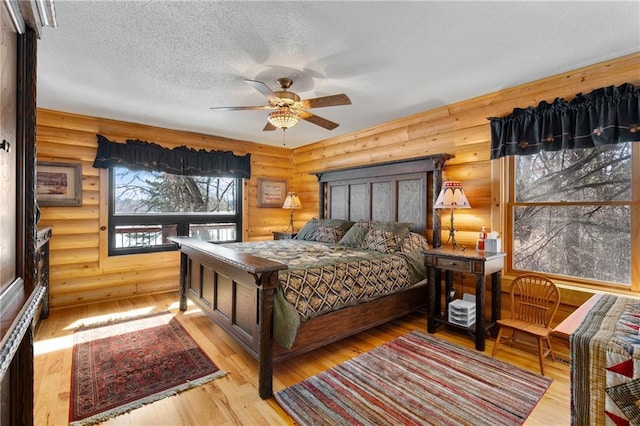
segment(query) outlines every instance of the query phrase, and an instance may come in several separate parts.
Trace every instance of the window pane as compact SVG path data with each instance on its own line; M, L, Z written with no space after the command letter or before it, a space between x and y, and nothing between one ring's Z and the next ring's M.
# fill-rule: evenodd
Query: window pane
M228 241L236 241L236 223L214 223L212 224L189 224L189 236L195 238L207 241L219 242Z
M177 236L177 230L178 226L173 223L168 225L131 225L115 226L115 248L149 247L170 244L174 244L166 238L172 236Z
M516 206L514 210L513 268L519 270L533 271L630 285L631 218L630 206L563 206L553 207L531 206Z
M543 152L533 155L516 157L515 165L516 169L516 202L527 202L592 201L602 202L613 201L631 201L631 142L622 144L608 145L594 149L568 150L553 152Z
M115 202L114 210L115 214L146 214L189 213L206 212L212 214L235 214L236 206L236 191L234 178L225 178L190 176L180 176L158 172L138 171L133 171L126 168L114 168Z

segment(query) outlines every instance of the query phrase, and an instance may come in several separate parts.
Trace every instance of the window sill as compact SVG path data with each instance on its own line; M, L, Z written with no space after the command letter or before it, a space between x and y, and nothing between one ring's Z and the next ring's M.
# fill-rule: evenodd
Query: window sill
M569 306L578 307L593 295L598 293L605 294L636 298L640 298L640 292L636 292L622 286L597 286L584 283L580 283L563 281L551 278L553 282L557 285L560 290L561 296L561 304ZM518 274L502 274L503 283L502 292L508 292L511 282Z

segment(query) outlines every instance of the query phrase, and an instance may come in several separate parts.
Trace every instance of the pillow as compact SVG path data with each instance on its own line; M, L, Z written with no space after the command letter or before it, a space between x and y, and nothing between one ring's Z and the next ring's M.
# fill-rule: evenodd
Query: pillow
M354 222L348 220L338 219L326 219L327 223L325 224L335 226L345 231L345 233L353 226Z
M359 226L354 225L349 229L343 237L338 243L338 244L354 248L360 248L363 246L366 236L370 229Z
M338 227L330 225L319 226L313 237L315 241L328 243L335 244L339 242L345 234L344 230Z
M416 250L420 251L429 249L429 244L426 238L422 234L411 232L405 236L400 246L400 251L403 253L408 253Z
M353 225L353 222L345 220L339 219L321 219L313 218L308 221L298 233L294 239L312 241L316 240L316 234L318 230L321 226L326 226L330 225L341 229L345 232ZM336 241L340 241L339 237Z
M377 251L382 253L391 254L395 253L401 241L400 237L392 231L378 228L379 229L372 229L366 234L363 248Z
M322 221L316 218L312 218L307 222L305 224L298 232L294 239L305 240L312 240L313 236L317 232L318 227L322 225Z
M402 239L410 232L413 223L393 222L378 221L366 220L360 220L357 225L363 227L370 229L382 229L391 231L396 234Z

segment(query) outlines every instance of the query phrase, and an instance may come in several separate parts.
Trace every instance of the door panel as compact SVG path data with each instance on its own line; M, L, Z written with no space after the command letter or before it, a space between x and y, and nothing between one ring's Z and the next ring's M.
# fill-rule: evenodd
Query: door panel
M0 141L6 141L10 146L10 153L0 149L0 293L16 279L16 186L16 122L17 112L16 108L17 84L17 36L7 11L5 7L0 7L2 18L2 22L0 38L0 61L1 71L0 82L1 86L0 97L1 112L0 119Z

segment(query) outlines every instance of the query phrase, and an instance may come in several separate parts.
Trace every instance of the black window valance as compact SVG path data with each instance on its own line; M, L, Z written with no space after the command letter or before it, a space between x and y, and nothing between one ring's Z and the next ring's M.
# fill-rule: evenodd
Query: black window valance
M165 148L155 143L138 140L128 140L124 143L118 143L110 141L105 137L98 134L98 150L93 166L97 168L125 167L137 170L159 171L179 175L191 175L245 178L249 179L251 175L251 153L244 156L238 156L229 151L207 151L203 149L197 150L183 146L171 149Z
M585 95L579 93L570 103L558 97L552 104L542 101L538 106L524 109L515 108L510 116L500 118L491 117L491 159L512 155L529 155L544 151L556 151L568 149L591 148L604 145L636 141L640 141L640 88L628 83L617 87L613 86L597 89Z

